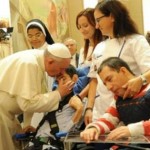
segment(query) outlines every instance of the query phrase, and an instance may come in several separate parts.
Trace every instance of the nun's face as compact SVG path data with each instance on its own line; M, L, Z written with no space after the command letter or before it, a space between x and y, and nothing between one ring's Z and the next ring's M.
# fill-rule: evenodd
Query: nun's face
M42 31L41 31L37 28L31 28L33 29L28 29L27 34L28 40L32 47L37 49L43 46L45 42L45 36Z

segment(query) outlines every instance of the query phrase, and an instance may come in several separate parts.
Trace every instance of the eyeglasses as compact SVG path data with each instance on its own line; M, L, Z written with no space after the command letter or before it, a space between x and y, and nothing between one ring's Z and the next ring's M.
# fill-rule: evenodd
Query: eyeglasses
M102 18L106 16L104 15L100 17L95 19L95 22L98 23L99 23Z
M38 33L34 35L30 35L29 33L28 38L28 39L32 39L34 36L35 39L39 39L43 34L42 33Z

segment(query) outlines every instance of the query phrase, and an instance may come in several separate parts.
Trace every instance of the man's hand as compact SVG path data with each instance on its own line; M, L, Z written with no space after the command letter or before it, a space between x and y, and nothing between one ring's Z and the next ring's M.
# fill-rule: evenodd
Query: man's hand
M98 140L99 135L98 131L95 127L91 127L93 128L85 129L84 131L80 133L80 137L87 143L91 143L89 142L93 140Z
M63 97L71 93L72 89L74 85L74 82L70 81L68 81L68 82L64 84L63 81L63 79L60 79L59 86L58 84L58 89L57 89L59 92L61 96L62 97Z
M121 126L123 127L119 127L110 132L110 134L108 134L107 140L116 140L121 138L130 137L131 135L129 130L127 126Z

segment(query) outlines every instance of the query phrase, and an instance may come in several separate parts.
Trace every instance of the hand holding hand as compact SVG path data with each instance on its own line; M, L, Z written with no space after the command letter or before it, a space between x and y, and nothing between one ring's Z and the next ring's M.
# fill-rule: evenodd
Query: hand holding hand
M59 86L58 84L58 89L57 89L59 92L61 96L62 97L63 97L71 93L72 89L74 85L74 82L70 81L68 81L68 82L64 84L63 81L63 79L60 79Z
M89 142L93 140L98 140L99 135L98 130L94 127L86 129L84 131L80 133L80 137L87 143L91 143Z

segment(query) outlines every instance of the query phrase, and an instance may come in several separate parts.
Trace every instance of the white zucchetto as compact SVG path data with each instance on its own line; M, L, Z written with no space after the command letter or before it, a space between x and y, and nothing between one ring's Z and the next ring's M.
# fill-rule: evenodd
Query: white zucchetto
M60 43L55 43L51 45L48 45L47 50L53 55L60 58L71 58L71 54L69 50L64 44Z

